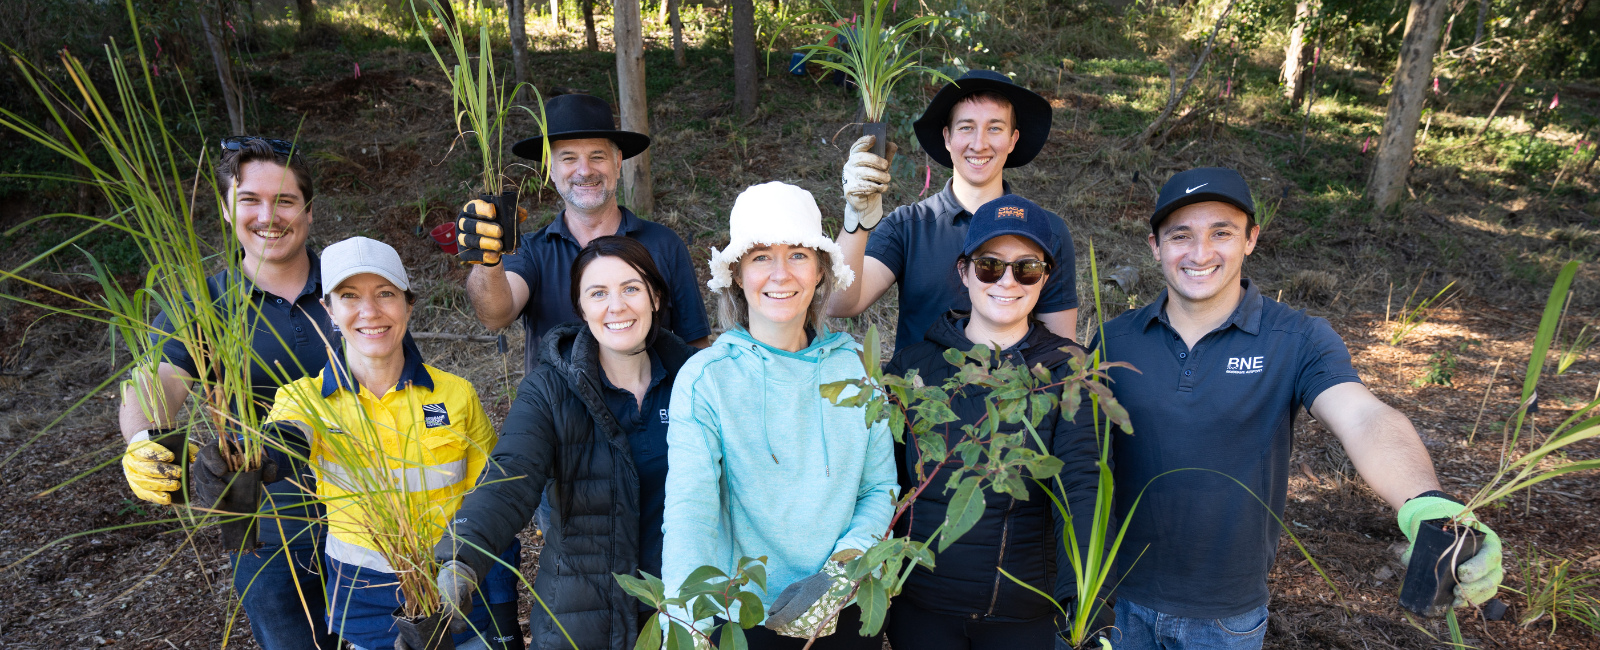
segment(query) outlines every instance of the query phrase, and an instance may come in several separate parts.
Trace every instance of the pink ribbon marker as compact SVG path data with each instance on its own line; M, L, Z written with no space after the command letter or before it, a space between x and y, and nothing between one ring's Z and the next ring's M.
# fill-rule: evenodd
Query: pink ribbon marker
M1361 151L1362 154L1365 154L1368 150L1370 144L1371 138L1369 135L1364 141Z
M163 49L159 42L159 39L153 36L152 39L154 43L156 48L156 52L155 57L158 58L161 56Z
M1439 80L1436 76L1433 81L1432 89L1435 94L1439 94Z
M359 79L361 75L360 67L358 61L352 65L354 65L354 69L353 78Z
M1553 97L1550 105L1547 110L1555 110L1559 105L1559 93L1556 93Z
M931 166L926 164L925 165L925 182L924 187L921 193L919 193L919 197L924 196L928 191L931 185Z
M225 24L231 32L236 34L237 32L231 22L231 20L225 20Z

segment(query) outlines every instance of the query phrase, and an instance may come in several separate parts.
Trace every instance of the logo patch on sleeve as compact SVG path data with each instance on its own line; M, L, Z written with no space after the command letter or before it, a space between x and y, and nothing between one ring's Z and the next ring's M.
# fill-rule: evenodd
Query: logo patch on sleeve
M434 428L451 425L451 423L448 411L444 403L436 403L434 404L424 404L422 407L424 418L425 426L429 428Z

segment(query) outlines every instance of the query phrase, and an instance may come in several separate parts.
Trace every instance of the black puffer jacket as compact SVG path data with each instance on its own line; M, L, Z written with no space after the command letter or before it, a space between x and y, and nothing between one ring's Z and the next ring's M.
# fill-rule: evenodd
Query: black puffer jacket
M579 647L588 650L630 650L637 636L639 602L621 589L611 574L637 574L640 557L640 487L627 436L604 404L596 341L584 323L566 323L550 330L542 339L541 366L523 379L479 486L466 496L453 522L459 544L446 537L434 550L441 563L456 555L485 577L494 556L504 550L533 517L548 479L553 509L534 589ZM673 376L696 350L663 329L652 346L669 376ZM551 650L572 648L537 604L531 623L537 647ZM487 555L472 547L488 549Z
M985 511L974 527L942 553L936 553L936 569L918 566L907 582L901 596L930 611L967 618L1001 622L1034 620L1058 613L1048 601L1000 574L999 567L1064 603L1072 596L1075 581L1061 543L1063 522L1045 491L1028 478L1029 498L1024 501L1005 494L985 493ZM1061 417L1059 409L1047 414L1037 432L1051 454L1066 464L1059 474L1072 513L1085 513L1073 519L1079 543L1087 543L1097 484L1098 441L1086 407L1073 422ZM926 385L940 385L960 370L943 359L945 349L970 350L974 345L964 334L968 314L950 311L930 328L924 340L898 352L885 371L901 376L914 367ZM1030 367L1042 363L1055 378L1068 374L1070 355L1059 348L1080 345L1049 332L1042 324L1034 323L1026 338L1001 353L1004 362ZM914 504L910 514L897 523L897 532L924 541L944 520L953 490L944 490L952 469L942 469ZM964 435L960 426L977 422L986 412L984 398L988 391L969 390L952 396L951 408L962 420L950 424L947 444L953 447ZM915 445L896 446L903 484L913 481L920 454ZM1000 426L1007 433L1023 429L1021 423Z

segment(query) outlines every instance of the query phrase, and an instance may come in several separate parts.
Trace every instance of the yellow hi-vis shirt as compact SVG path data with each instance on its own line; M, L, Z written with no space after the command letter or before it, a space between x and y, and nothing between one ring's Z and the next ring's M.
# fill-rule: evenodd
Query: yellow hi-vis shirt
M446 526L481 473L498 438L471 382L421 363L419 351L408 340L405 368L396 387L380 397L352 381L342 367L336 373L333 360L318 376L306 377L280 387L266 421L292 423L308 434L318 496L326 509L329 531L325 552L334 560L392 574L397 572L377 549L402 525L429 540L425 551L446 532ZM372 516L372 512L407 512L409 517Z

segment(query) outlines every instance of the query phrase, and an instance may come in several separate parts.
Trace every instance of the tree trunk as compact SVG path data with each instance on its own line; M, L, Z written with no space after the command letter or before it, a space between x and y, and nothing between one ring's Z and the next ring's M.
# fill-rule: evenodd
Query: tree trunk
M315 0L296 0L299 22L299 32L302 36L310 34L315 25L317 18L317 8Z
M593 11L593 0L582 0L582 4L585 26L586 44L588 49L592 51L598 51L598 42L594 24Z
M507 0L510 41L512 49L512 63L514 70L514 79L517 84L517 89L513 96L512 102L519 102L524 93L522 85L527 83L527 63L526 0Z
M561 0L550 0L550 10L553 23L563 28L565 27L565 19L561 12Z
M220 18L210 15L215 5L208 3L200 8L199 17L206 40L215 66L228 113L232 135L245 135L245 130L241 98L234 78L226 46L224 42L225 35L221 34L217 28L220 23Z
M1488 0L1480 0L1477 13L1475 33L1471 49L1474 53L1482 40L1486 16L1489 12L1489 4Z
M1307 28L1311 19L1311 0L1299 0L1296 5L1295 16L1285 54L1282 75L1285 86L1284 93L1291 107L1298 107L1304 98L1305 94L1304 74L1312 52L1310 41L1306 37Z
M649 135L646 90L646 71L643 55L644 46L639 0L615 0L614 27L613 31L618 75L618 103L621 116L621 129ZM648 149L623 163L623 190L627 206L637 214L650 214L653 210L653 188L650 166L650 153Z
M681 0L666 0L667 11L672 31L674 58L675 66L681 69L687 66L685 46L683 36L683 32L679 9Z
M757 105L757 78L755 41L754 10L752 0L731 0L732 22L732 38L735 90L735 107L741 117L748 119L754 115Z
M1420 118L1432 71L1432 59L1438 50L1443 19L1449 0L1412 0L1387 112L1379 142L1377 160L1367 187L1367 195L1380 210L1389 208L1399 200L1405 188Z

